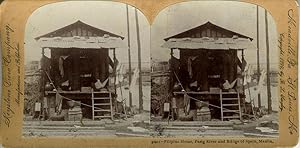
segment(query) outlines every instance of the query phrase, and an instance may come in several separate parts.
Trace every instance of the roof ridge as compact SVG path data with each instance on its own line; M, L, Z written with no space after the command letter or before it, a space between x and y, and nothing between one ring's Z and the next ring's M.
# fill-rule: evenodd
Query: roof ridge
M221 29L231 32L235 34L237 34L245 38L249 38L252 42L253 39L252 38L242 34L238 33L234 31L232 31L221 26L217 25L216 24L211 22L212 21L206 21L206 22L201 24L194 27L192 27L189 29L187 29L181 32L174 35L172 35L164 39L166 41L174 37L187 32L191 30L196 29L203 26L210 24Z
M121 37L119 38L124 39L124 37L108 31L106 31L102 29L95 27L84 22L79 19L78 20L70 24L57 29L48 33L42 35L35 38L35 40L37 40L43 37L45 37L55 33L56 32L60 31L67 28L68 27L72 26L73 25L79 24L79 23L87 26L92 28L103 32L107 34L114 35L112 36Z

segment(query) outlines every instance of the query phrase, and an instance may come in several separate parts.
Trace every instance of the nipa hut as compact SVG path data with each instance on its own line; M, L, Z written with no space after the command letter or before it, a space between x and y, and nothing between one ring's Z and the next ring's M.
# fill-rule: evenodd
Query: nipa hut
M204 24L164 39L165 41L163 47L169 48L171 52L170 65L170 77L171 81L170 86L170 97L169 104L174 119L186 117L190 115L193 116L193 120L209 120L212 118L223 120L236 119L242 119L242 108L245 103L245 96L243 86L243 78L242 73L244 70L246 63L244 59L244 50L248 50L255 49L250 42L254 39L241 34L221 27L209 22ZM176 58L173 54L175 50L178 50L180 57ZM238 58L238 54L241 54L241 58ZM209 118L203 118L203 116L207 116Z
M41 62L42 76L41 91L43 98L41 102L43 110L41 112L45 119L62 120L74 120L69 117L76 117L73 115L85 116L93 119L109 118L113 119L113 114L116 103L116 87L114 82L116 79L116 67L118 62L115 55L116 48L124 47L123 41L124 37L115 34L89 25L80 21L74 23L41 36L35 38L42 48L42 58ZM45 50L50 51L50 56L45 56ZM77 111L73 109L77 107ZM111 52L113 55L109 56ZM55 119L57 118L64 118L62 119Z

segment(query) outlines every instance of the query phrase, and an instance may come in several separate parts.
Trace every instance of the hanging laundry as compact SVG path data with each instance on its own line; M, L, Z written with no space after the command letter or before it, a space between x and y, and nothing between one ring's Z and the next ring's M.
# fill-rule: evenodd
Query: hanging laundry
M227 89L232 89L237 81L237 79L234 80L234 81L230 83L228 80L225 80L225 83L223 85L223 89L229 90Z
M184 106L185 108L184 109L185 115L188 115L190 110L190 96L189 95L185 93L184 96Z
M197 81L193 81L195 82L190 83L190 87L197 87L198 86L198 82Z
M122 66L119 73L120 75L119 81L122 82L123 82L124 78L124 76L126 73L125 65L122 65Z
M191 79L193 77L192 66L193 61L198 57L196 56L190 56L192 57L188 57L188 72Z
M120 80L119 81L120 74L120 70L122 66L122 64L118 64L116 68L116 80L115 84L118 85Z
M134 71L133 78L132 76L132 81L130 83L130 87L129 91L132 92L133 92L134 88L134 87L139 76L139 70L137 67Z
M238 68L242 71L243 70L245 70L247 65L247 62L243 57L241 61L239 57L236 57L237 59Z
M264 79L265 81L266 76L266 72L263 70L262 70L259 80L257 87L257 93L260 94L263 89Z
M69 80L66 81L61 84L61 86L69 86Z
M244 76L244 81L243 85L246 85L252 81L252 76L251 78L252 72L252 65L248 65L245 67Z
M63 64L65 60L69 57L69 55L67 56L60 56L59 61L59 69L61 77L64 77L64 68Z
M116 85L117 85L122 82L123 82L124 78L125 66L124 64L119 64L121 65L117 67L117 72L116 76L117 74L116 81Z
M55 106L57 114L60 114L62 110L62 106L63 96L61 96L57 91L56 94L56 102L55 100L56 104L56 108Z
M114 63L112 59L110 57L108 58L109 62L109 65L113 68L114 67Z
M119 62L117 58L116 57L113 61L109 56L109 64L113 69L115 66L116 70L119 64Z
M108 81L108 78L102 83L98 78L97 81L95 84L96 89L100 89L105 87Z

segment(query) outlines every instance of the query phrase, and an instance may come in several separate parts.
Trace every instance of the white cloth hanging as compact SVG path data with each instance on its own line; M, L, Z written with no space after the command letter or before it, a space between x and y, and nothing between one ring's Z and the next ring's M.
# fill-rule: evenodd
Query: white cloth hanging
M64 77L64 69L63 64L65 60L69 57L69 55L67 56L60 56L59 61L59 69L61 77Z
M108 81L108 78L102 83L98 78L97 81L95 84L96 89L100 89L105 87Z
M198 57L196 56L191 56L193 57L188 57L188 72L191 79L193 75L192 68L192 62Z

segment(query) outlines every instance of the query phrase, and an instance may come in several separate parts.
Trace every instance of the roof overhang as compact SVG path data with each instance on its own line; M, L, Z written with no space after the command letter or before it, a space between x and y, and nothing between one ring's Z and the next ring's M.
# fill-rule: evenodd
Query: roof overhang
M76 36L74 37L62 37L44 38L40 38L38 41L38 42L42 48L70 48L89 49L98 49L109 48L107 49L114 48L125 48L127 47L123 40L121 38L113 37L80 37Z
M161 46L165 48L176 49L200 49L219 50L228 50L232 49L237 50L256 50L256 48L253 44L250 39L240 38L235 37L231 38L213 38L204 37L200 38L172 38L165 42L165 43Z

